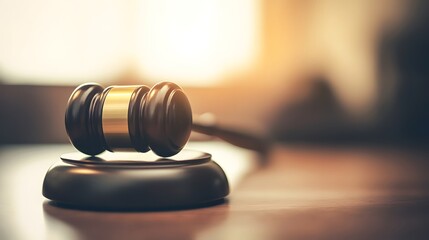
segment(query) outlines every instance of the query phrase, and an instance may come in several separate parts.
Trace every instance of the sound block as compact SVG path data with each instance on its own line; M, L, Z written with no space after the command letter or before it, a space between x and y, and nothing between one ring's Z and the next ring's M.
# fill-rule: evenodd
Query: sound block
M161 158L152 153L113 153L107 152L94 157L90 157L79 152L63 154L60 161L52 166L46 174L43 185L43 196L57 203L80 208L101 209L159 209L184 208L204 205L219 201L229 194L229 187L227 179L222 169L211 158L211 154L190 150L183 150L177 155L167 158Z

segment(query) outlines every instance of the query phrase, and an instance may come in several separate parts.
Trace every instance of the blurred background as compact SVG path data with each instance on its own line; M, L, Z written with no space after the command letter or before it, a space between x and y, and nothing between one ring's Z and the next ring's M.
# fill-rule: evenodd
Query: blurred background
M68 142L64 127L64 113L68 97L77 85L87 82L98 82L105 86L116 84L143 84L152 85L160 81L172 81L182 86L189 97L195 114L213 112L219 125L263 136L282 142L422 145L429 139L429 98L426 92L429 88L429 2L422 0L344 0L236 0L232 1L224 0L144 0L108 1L0 0L0 144Z

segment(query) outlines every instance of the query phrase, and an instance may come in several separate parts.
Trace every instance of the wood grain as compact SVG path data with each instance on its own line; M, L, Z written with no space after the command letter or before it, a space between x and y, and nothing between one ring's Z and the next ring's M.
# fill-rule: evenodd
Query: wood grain
M231 196L224 202L216 205L193 209L170 210L153 212L105 212L63 208L54 205L42 197L40 192L41 182L47 168L60 153L71 149L64 145L49 146L3 147L0 152L0 184L1 188L0 211L0 238L5 239L305 239L309 238L326 239L427 239L429 235L429 178L428 174L429 164L427 151L404 149L373 149L353 147L346 148L298 146L277 146L263 160L258 168L247 174L242 174L242 180L235 182ZM198 147L214 148L210 142ZM227 171L228 177L232 177L233 171Z

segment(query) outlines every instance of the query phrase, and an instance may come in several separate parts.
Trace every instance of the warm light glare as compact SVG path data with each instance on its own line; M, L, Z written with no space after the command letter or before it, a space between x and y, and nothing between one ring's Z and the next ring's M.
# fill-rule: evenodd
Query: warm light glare
M200 1L196 0L185 0L177 1L171 0L169 1L142 1L139 5L137 47L136 57L138 61L138 68L144 76L150 79L160 80L169 79L195 85L208 85L221 79L227 74L250 66L255 59L258 47L257 32L258 15L257 0L237 0L233 1L221 0Z
M75 1L27 0L17 1L0 1L0 81L15 83L70 84L74 84L87 81L100 81L111 78L123 70L126 58L125 52L127 31L126 24L126 9L120 1L103 1L97 0L89 1L79 0Z
M249 68L258 51L258 0L211 0L207 1L189 0L176 1L172 0L118 1L82 1L20 0L18 1L0 1L0 82L40 84L76 84L88 81L108 81L120 79L126 81L127 72L138 73L133 78L148 81L171 80L183 85L190 84L206 85L221 80L225 75Z

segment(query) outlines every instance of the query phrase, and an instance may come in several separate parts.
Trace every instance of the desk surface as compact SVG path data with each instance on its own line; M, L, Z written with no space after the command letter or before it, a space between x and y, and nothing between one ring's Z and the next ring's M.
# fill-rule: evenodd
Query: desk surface
M267 156L259 160L249 153L220 143L198 143L193 148L210 151L225 170L232 186L232 193L224 204L204 208L151 212L115 212L87 211L57 207L49 203L41 194L42 181L48 167L56 161L61 153L71 151L72 147L63 145L11 146L0 148L0 239L287 239L429 239L429 152L393 149L329 148L290 146L277 146Z

